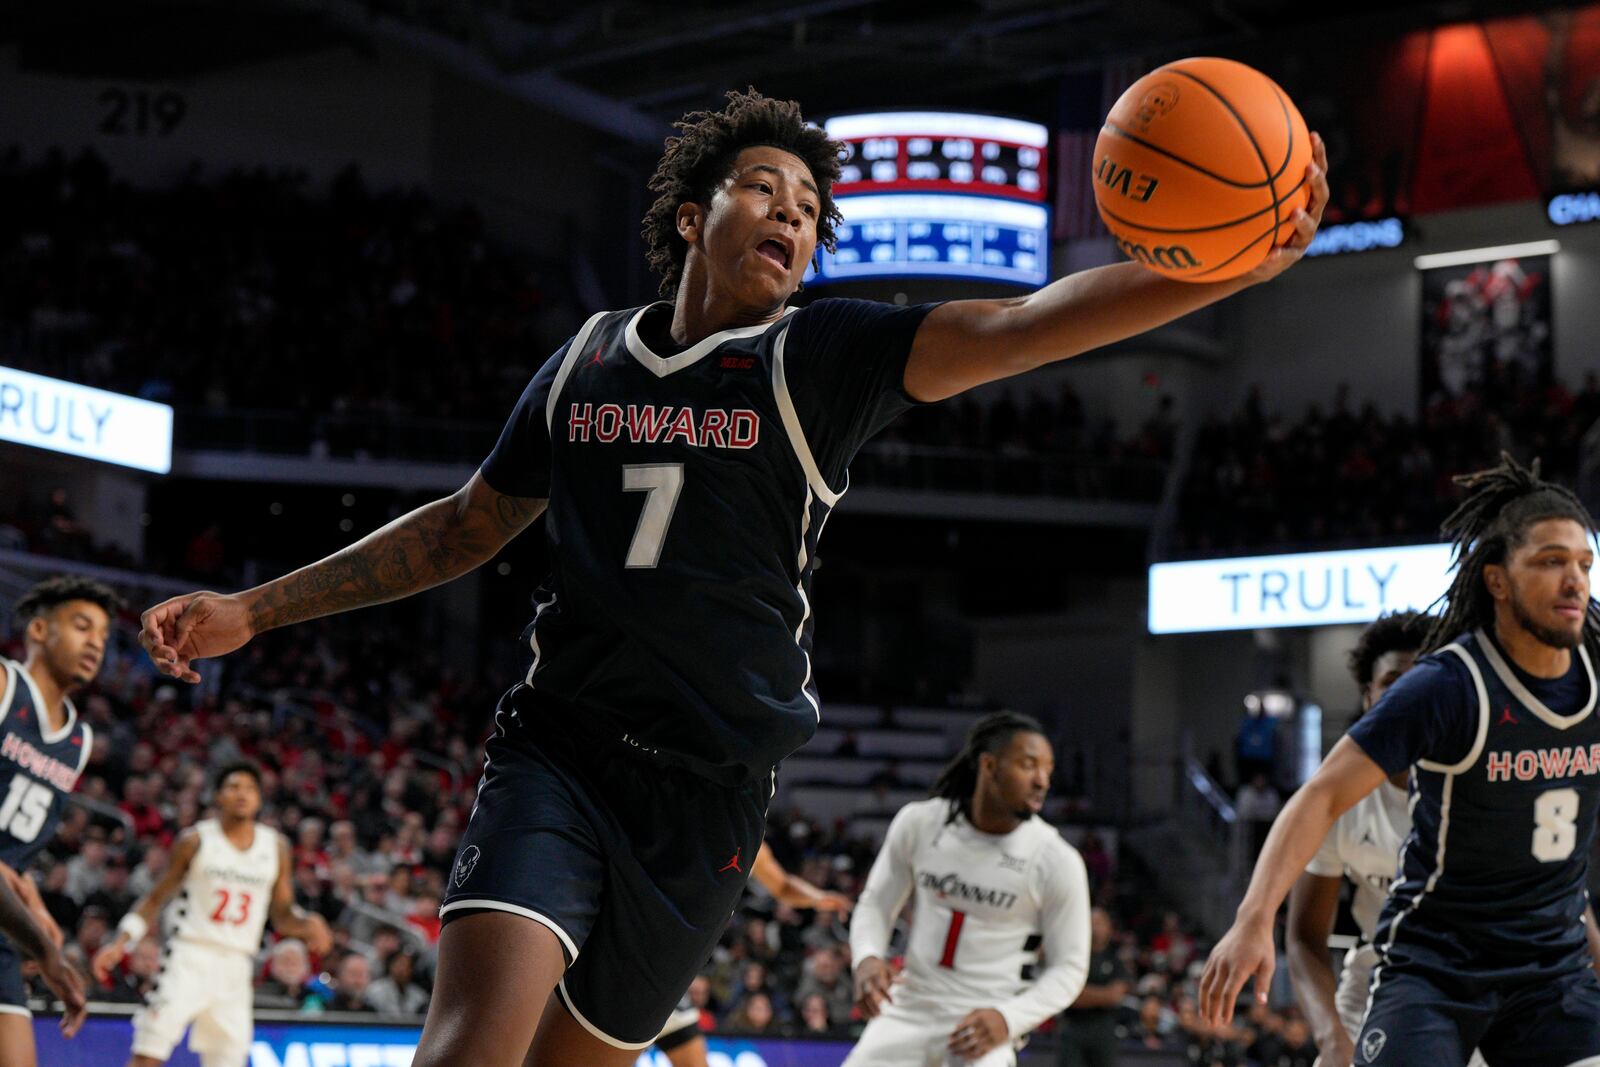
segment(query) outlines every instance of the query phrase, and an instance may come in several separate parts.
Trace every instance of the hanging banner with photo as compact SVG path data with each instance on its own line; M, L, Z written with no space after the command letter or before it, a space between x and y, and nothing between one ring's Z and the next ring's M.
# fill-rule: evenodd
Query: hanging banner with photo
M1420 401L1425 406L1437 399L1461 397L1490 390L1512 393L1549 384L1552 372L1550 256L1540 255L1423 270Z

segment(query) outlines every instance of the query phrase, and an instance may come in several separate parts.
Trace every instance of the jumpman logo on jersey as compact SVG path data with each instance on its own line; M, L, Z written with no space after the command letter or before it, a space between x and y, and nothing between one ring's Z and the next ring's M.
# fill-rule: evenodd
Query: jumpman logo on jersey
M1502 708L1502 716L1498 721L1497 725L1515 725L1519 724L1519 720L1513 715L1509 703Z
M1375 844L1370 827L1365 829L1360 843L1363 845L1375 845Z
M732 858L722 867L715 873L722 873L731 870L739 873L743 873L742 868L739 866L742 847L734 853Z
M596 351L589 361L584 365L585 367L592 366L599 366L604 368L604 361L605 349L603 347Z

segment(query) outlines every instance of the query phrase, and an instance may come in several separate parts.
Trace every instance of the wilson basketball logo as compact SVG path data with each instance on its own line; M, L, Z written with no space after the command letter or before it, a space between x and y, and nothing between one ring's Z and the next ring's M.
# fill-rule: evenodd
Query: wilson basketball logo
M1171 271L1182 271L1196 268L1203 265L1188 247L1183 245L1156 246L1152 247L1122 238L1117 236L1116 243L1126 256L1134 261Z

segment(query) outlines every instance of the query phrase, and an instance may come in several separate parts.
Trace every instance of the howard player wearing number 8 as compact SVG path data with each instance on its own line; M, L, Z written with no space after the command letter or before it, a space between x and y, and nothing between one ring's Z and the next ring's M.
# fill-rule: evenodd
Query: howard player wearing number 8
M193 1026L189 1043L204 1067L244 1067L252 1039L252 965L269 917L278 934L302 939L313 953L331 949L331 935L323 917L305 913L293 903L289 844L274 830L255 821L262 803L260 773L252 763L240 762L223 767L217 774L214 803L219 817L201 821L180 835L161 879L124 915L115 938L94 956L93 971L103 983L129 950L137 944L174 894L178 895L169 914L160 974L142 1009L134 1017L130 1067L155 1067L166 1062L185 1030Z
M92 729L80 719L68 694L93 681L104 659L112 616L124 606L120 596L99 582L62 575L39 583L16 601L15 616L23 631L27 657L21 665L0 656L0 864L22 873L56 833L66 801L87 763L93 741ZM0 1063L29 1067L37 1057L20 956L9 940L0 939ZM41 927L59 944L62 935L45 910L29 879L6 875Z
M1600 1067L1600 985L1592 968L1585 915L1588 862L1600 799L1600 732L1595 667L1600 641L1589 607L1594 523L1574 496L1506 457L1501 467L1459 479L1469 494L1444 527L1457 546L1458 572L1423 646L1425 654L1350 731L1276 821L1235 924L1212 955L1201 983L1202 1009L1213 1019L1227 1019L1243 983L1254 975L1259 997L1272 971L1272 918L1289 887L1338 817L1393 774L1411 768L1412 828L1373 939L1378 955L1367 1013L1355 1043L1353 1063L1381 1067L1464 1064L1475 1046L1494 1067Z

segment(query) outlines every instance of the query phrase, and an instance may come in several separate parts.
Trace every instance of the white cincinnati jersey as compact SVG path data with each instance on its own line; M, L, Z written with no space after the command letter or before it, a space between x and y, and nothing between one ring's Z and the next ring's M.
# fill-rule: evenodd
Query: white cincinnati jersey
M280 849L278 832L257 822L251 846L242 850L227 839L218 821L210 818L195 824L200 842L177 898L168 910L170 937L180 940L253 954L259 949L273 891L279 873Z
M1400 849L1412 829L1407 792L1386 781L1339 818L1306 869L1311 874L1326 877L1348 876L1357 889L1351 910L1365 941L1371 941L1378 918L1398 869Z
M951 804L937 798L906 805L894 818L853 915L850 940L853 959L887 958L894 919L914 890L915 900L903 979L891 992L899 1013L922 1012L941 1017L985 1007L998 1009L1005 1017L1014 1040L1067 1007L1080 994L1087 974L1090 936L1090 895L1084 864L1075 849L1048 823L1033 817L1005 836L982 833L959 814L950 822Z

